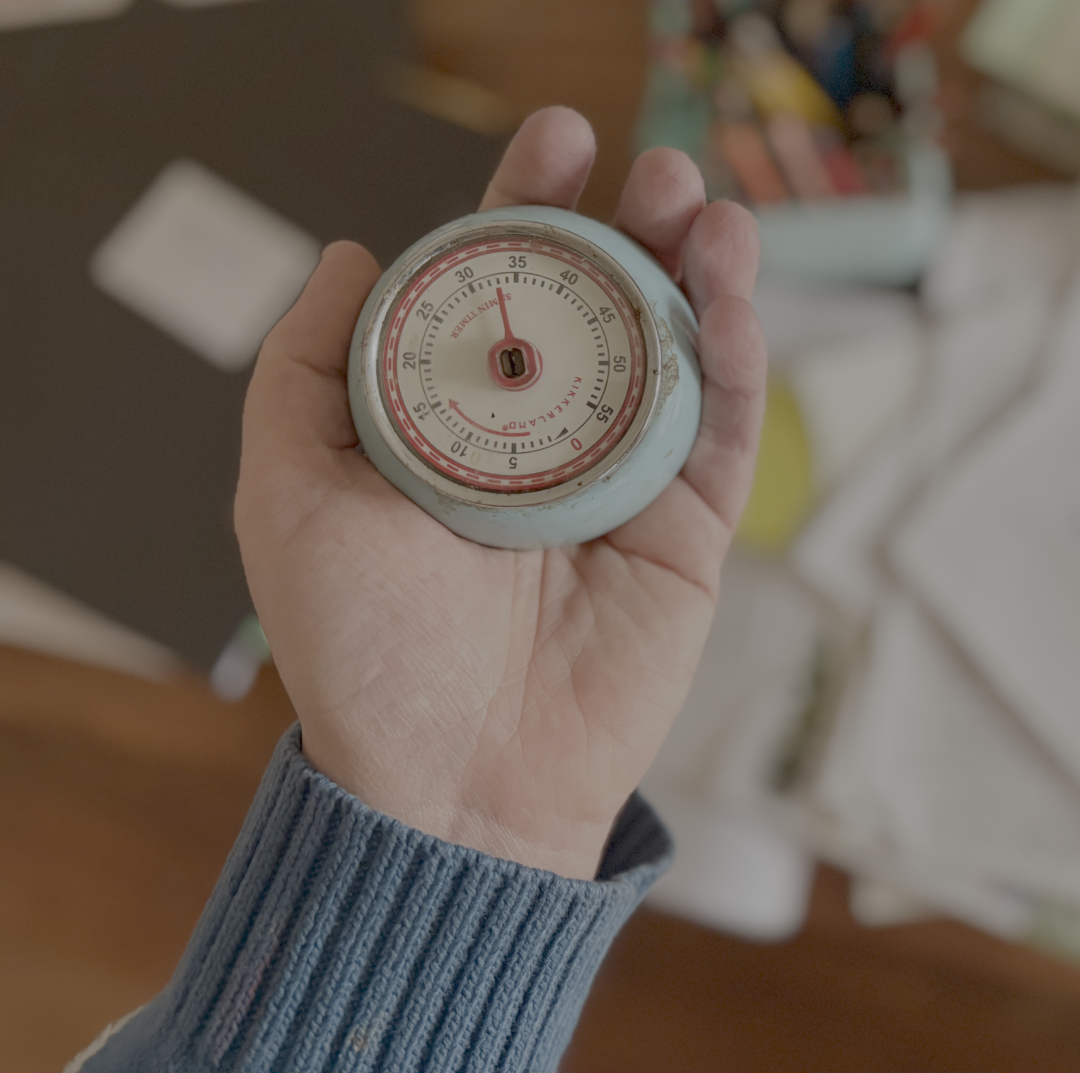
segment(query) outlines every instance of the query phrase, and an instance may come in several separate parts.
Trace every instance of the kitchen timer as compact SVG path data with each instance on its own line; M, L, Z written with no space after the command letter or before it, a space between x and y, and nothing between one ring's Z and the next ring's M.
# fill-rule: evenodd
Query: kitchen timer
M646 508L678 473L691 450L700 420L701 380L695 351L697 323L684 295L652 256L623 233L567 210L527 205L478 213L441 227L408 249L379 280L363 307L352 341L348 377L351 410L364 453L389 481L452 531L482 544L517 549L580 543L601 536Z

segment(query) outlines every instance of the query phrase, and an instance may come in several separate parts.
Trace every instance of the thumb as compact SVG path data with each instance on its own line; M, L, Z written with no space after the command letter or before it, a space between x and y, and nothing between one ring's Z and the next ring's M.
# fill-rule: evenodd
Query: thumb
M296 463L308 450L338 450L355 447L357 439L349 411L346 374L351 336L363 304L381 272L369 251L352 242L338 242L328 246L298 300L267 337L260 352L245 401L243 425L243 464L275 468L280 464Z

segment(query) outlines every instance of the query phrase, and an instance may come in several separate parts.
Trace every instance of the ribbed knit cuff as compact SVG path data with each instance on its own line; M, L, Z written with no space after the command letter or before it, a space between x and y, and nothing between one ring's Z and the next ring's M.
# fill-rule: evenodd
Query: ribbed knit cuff
M616 825L597 882L570 880L440 841L374 811L312 769L300 752L299 728L292 728L279 745L237 842L171 984L83 1065L84 1073L205 1073L211 1071L298 1073L357 1071L554 1070L567 1044L595 972L616 933L669 861L670 843L664 828L640 798L632 797Z

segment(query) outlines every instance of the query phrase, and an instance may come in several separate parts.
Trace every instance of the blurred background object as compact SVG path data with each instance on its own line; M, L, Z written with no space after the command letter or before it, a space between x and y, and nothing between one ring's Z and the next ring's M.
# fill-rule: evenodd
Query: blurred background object
M946 217L951 184L947 159L935 140L942 122L936 105L937 63L929 43L937 22L935 5L922 2L888 3L815 0L690 2L659 0L652 7L652 64L638 139L642 148L675 144L700 162L710 197L734 197L754 207L759 218L763 268L834 282L900 285L914 283L932 255Z
M979 96L978 111L986 126L1032 157L1067 173L1080 176L1080 75L1077 70L1077 55L1080 50L1080 14L1074 4L1060 0L1042 0L1036 3L1000 0L984 3L971 22L962 41L965 59L975 68L997 81L984 87Z
M646 783L656 794L681 793L678 815L692 840L691 798L718 822L750 824L762 855L787 831L791 857L811 849L860 874L852 909L868 923L944 911L987 930L1080 958L1080 546L1075 529L1080 499L1069 471L1080 450L1080 188L1066 184L1029 185L952 200L940 146L939 65L949 74L949 51L933 47L947 7L941 3L816 0L732 0L714 4L660 0L652 6L653 58L639 136L645 145L678 145L700 161L717 194L739 198L756 212L763 237L763 271L755 299L774 364L757 478L739 536L752 556L729 564L725 596L696 689ZM1080 6L1065 2L1025 6L994 1L979 8L961 38L966 56L1066 113L1078 100ZM762 906L775 905L774 929L799 927L795 899L807 889L802 873L788 867L789 903L777 898L778 872L740 847L707 847L714 902L683 892L701 920L760 936ZM657 888L658 904L694 883L677 868ZM717 877L728 874L744 889L758 870L757 894L733 902ZM922 189L915 159L932 160L941 181ZM844 162L845 187L830 168L830 154ZM918 292L880 287L919 281Z
M600 156L580 209L608 220L637 147L673 144L699 159L712 194L742 198L759 216L767 256L755 301L774 363L759 471L700 673L673 733L643 785L677 835L681 856L612 950L563 1067L566 1071L1074 1070L1080 1047L1080 650L1080 502L1073 470L1080 416L1080 191L1072 181L1080 5L1072 0L500 0L385 1L9 0L0 6L0 270L0 341L8 387L0 396L0 816L0 1072L56 1070L96 1032L163 986L219 870L276 738L293 717L248 604L229 524L242 396L259 337L295 294L321 242L346 235L367 243L384 263L434 225L472 210L507 137L524 114L551 102L577 107L596 127Z
M210 668L251 609L230 522L239 451L239 419L249 370L263 336L293 301L327 240L358 233L384 262L430 229L471 209L498 157L499 144L390 99L379 89L379 66L404 50L404 30L395 4L315 0L302 10L283 0L205 5L189 11L146 0L109 20L17 29L0 35L0 242L6 254L0 267L0 327L7 387L0 397L0 558L172 649L197 667Z

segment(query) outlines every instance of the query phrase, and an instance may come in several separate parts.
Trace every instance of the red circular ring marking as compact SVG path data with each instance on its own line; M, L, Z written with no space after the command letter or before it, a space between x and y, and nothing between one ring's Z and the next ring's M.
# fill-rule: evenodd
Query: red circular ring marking
M591 468L616 446L633 420L641 400L646 356L641 335L634 327L636 319L624 294L603 270L582 255L562 245L542 240L508 240L455 249L429 266L423 274L415 278L397 305L379 364L384 389L394 403L392 420L399 433L412 450L436 470L456 481L481 490L521 485L520 491L537 491L563 483ZM619 314L630 342L631 384L619 411L610 423L608 431L587 451L561 466L523 478L503 478L491 473L464 466L434 448L422 434L401 400L397 379L397 347L400 340L400 327L413 312L420 297L437 279L458 264L501 249L520 249L533 250L585 272L603 291Z

